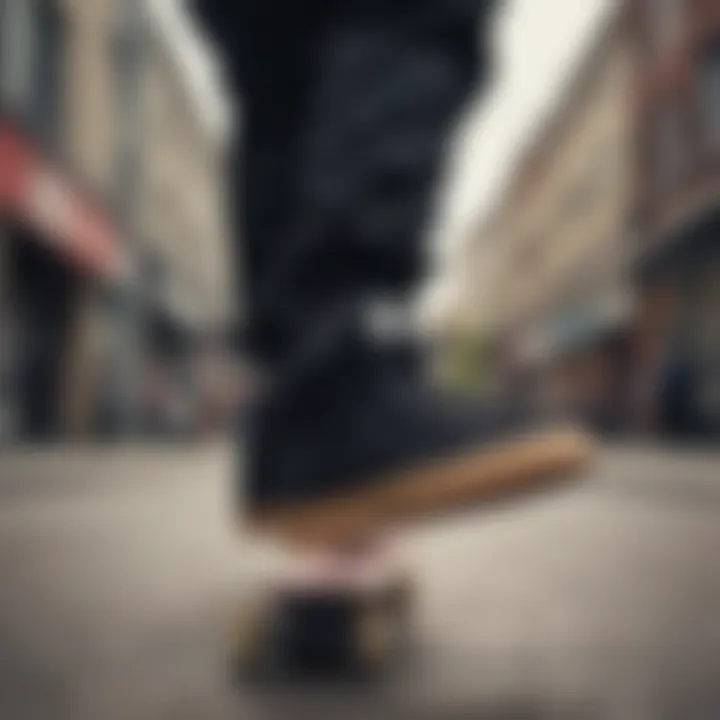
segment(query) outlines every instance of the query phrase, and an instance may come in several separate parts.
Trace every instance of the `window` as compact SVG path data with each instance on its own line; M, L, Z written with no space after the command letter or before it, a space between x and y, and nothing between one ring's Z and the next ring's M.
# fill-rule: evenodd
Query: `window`
M8 0L0 0L0 102L2 99L2 90L6 72L6 54L7 34L6 30L8 9Z
M49 0L36 0L36 22L38 42L36 57L35 83L37 89L32 121L35 129L47 140L58 140L62 134L61 90L63 82L61 60L63 56L61 19L54 3Z
M669 49L678 36L682 22L682 12L683 0L646 0L646 11L652 35L652 48L656 54L662 53Z
M574 184L568 189L565 200L566 207L564 213L565 217L572 220L581 219L585 217L589 207L591 206L595 198L595 178L591 167L583 166Z
M0 88L3 104L13 110L23 107L28 101L31 89L32 63L32 41L30 3L22 2L3 2L3 12L0 45L2 53Z
M666 108L658 117L655 134L655 141L652 149L654 157L653 165L655 176L653 180L655 185L663 189L677 181L684 170L687 162L686 148L684 140L682 116L679 106Z
M703 58L701 85L702 89L702 105L705 119L704 124L708 144L712 149L720 151L720 42L717 42Z
M18 2L0 0L0 103L46 141L56 139L60 129L59 92L61 84L61 21L55 4L50 0L25 0Z

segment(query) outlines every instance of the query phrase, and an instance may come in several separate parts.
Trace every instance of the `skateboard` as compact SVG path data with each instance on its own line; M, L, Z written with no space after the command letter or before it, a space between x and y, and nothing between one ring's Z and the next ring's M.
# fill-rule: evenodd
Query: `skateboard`
M412 575L400 564L373 563L364 568L352 567L348 572L336 572L327 568L311 570L304 568L295 573L285 573L259 590L242 605L235 630L233 656L233 669L236 680L258 680L289 679L311 676L361 678L370 679L382 677L409 650L414 583Z

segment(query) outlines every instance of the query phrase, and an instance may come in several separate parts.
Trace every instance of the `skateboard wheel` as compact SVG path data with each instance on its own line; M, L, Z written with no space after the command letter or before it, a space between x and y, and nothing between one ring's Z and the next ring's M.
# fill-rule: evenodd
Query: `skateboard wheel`
M396 619L383 608L368 608L359 616L356 632L356 645L357 663L360 669L373 674L380 672L392 661L397 644L397 637L399 630L396 624Z
M380 672L387 667L402 654L402 650L406 647L410 629L411 613L412 585L409 575L400 575L375 597L369 598L358 619L356 640L357 644L358 662L368 671L374 673Z
M382 586L362 592L343 590L332 592L304 589L301 593L289 588L278 587L242 607L236 626L234 656L235 676L237 680L255 680L280 676L339 674L370 678L380 677L401 655L409 636L410 610L413 586L409 574L395 574Z
M270 633L269 627L273 613L272 608L267 604L268 598L251 600L242 607L235 622L233 639L232 658L233 673L236 679L252 679L258 677L269 669L270 657L269 637Z

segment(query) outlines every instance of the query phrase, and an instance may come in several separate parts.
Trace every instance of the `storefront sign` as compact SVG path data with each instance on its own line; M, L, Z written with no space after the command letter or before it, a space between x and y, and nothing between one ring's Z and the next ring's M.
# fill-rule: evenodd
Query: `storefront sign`
M8 124L0 123L0 214L22 222L37 234L38 240L50 246L87 272L104 277L117 277L123 272L120 240L107 214L81 192L64 174L42 155L28 138Z
M632 313L632 298L628 290L621 289L611 291L586 305L573 308L561 314L557 321L553 339L553 348L559 353L576 350L588 345L608 331L620 326L627 322Z

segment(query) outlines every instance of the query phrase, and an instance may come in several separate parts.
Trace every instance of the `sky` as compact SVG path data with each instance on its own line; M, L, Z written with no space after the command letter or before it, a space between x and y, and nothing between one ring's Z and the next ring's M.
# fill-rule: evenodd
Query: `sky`
M613 5L613 0L507 0L507 6L498 17L495 40L496 75L489 91L468 113L458 134L447 202L449 223L462 225L475 215L482 214L500 190L513 159L532 137L532 131L552 109L586 49Z
M450 265L470 227L481 220L501 192L514 160L532 139L534 130L552 110L583 53L617 0L506 0L497 18L494 53L496 68L492 86L466 112L455 134L432 230L432 237L441 264ZM152 0L152 7L175 44L188 72L190 85L198 101L198 107L209 127L218 132L227 127L228 113L211 56L183 10L183 0ZM434 291L438 305L447 291L441 281Z

